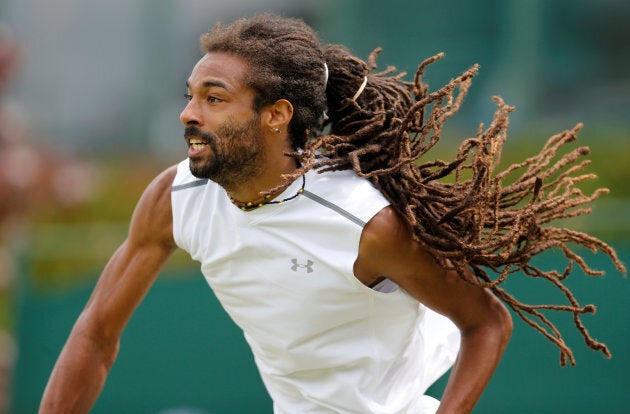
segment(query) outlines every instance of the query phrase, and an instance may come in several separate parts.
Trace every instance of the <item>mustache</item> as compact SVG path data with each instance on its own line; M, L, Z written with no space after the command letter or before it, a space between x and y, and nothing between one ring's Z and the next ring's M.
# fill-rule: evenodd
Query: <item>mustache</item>
M194 126L187 126L185 129L184 133L184 137L187 138L194 138L192 137L200 138L205 141L208 142L214 142L216 139L214 135L212 134L202 132L200 129Z

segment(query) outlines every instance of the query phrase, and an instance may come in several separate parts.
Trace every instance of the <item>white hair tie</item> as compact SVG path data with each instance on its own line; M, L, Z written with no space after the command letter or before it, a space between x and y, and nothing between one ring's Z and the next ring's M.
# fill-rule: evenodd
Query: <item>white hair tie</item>
M361 85L351 100L355 102L356 102L356 100L361 94L365 88L367 84L368 79L367 76L365 76Z
M327 88L327 85L329 77L329 71L326 62L324 62L325 80L324 85L324 92ZM326 122L329 118L327 114L327 110L326 108L323 112L323 122Z

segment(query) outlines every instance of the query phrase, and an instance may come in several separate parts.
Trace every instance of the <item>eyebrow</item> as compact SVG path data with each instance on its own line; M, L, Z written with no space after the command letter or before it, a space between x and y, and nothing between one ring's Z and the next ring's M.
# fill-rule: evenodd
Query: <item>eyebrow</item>
M230 89L226 84L220 81L214 81L210 80L208 81L204 81L202 84L202 88L204 89L212 87L218 87L226 90L229 91ZM190 89L190 83L187 79L186 84L187 88Z

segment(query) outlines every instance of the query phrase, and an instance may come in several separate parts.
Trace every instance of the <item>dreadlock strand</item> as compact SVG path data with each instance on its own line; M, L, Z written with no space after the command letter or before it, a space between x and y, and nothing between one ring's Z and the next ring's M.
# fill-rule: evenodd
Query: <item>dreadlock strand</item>
M505 302L524 322L537 331L559 348L560 354L560 366L566 366L567 357L572 365L575 365L575 359L571 350L562 338L560 331L541 313L534 309L527 308L503 290L495 286L492 290L494 294ZM539 323L526 315L528 314L541 321ZM548 327L552 332L551 334L543 325Z
M573 244L606 254L620 271L626 271L612 247L590 235L560 227L547 226L550 222L591 213L587 206L608 190L598 189L587 197L576 187L580 182L595 178L594 174L582 173L590 161L581 159L589 153L588 147L580 147L558 157L565 144L576 140L581 124L550 137L538 154L498 170L509 124L509 114L515 109L495 96L496 108L489 126L480 123L475 137L463 140L451 161L424 159L440 140L445 123L459 111L479 67L475 65L436 90L431 92L422 79L428 66L442 58L442 53L426 59L419 65L412 82L404 82L402 73L396 74L393 66L377 73L376 59L382 49L375 49L365 62L353 56L342 46L325 46L323 52L330 71L327 94L330 134L318 136L306 143L303 150L292 155L300 160L301 167L286 179L295 179L308 170L331 171L350 169L367 178L380 190L407 225L413 239L445 268L455 270L465 281L488 288L527 323L559 348L561 365L575 364L575 359L559 330L544 313L552 311L572 313L574 324L589 348L609 354L607 347L591 337L580 318L581 314L595 312L592 305L581 306L571 291L562 282L577 264L586 275L596 276L602 272L590 268L584 258L567 246ZM567 304L528 305L520 301L499 286L515 274L547 281L565 297ZM532 257L551 249L559 249L568 262L562 271L544 271L530 264ZM367 75L367 85L355 100L351 100ZM447 177L453 182L442 182ZM471 270L474 278L467 277Z

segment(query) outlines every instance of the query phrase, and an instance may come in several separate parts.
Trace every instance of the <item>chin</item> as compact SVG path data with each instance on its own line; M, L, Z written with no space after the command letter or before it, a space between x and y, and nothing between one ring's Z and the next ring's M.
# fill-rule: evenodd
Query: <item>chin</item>
M200 178L211 178L211 167L205 162L201 159L197 158L189 158L189 168L191 172L195 177Z

